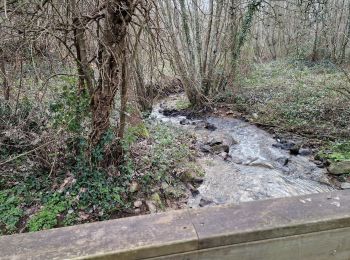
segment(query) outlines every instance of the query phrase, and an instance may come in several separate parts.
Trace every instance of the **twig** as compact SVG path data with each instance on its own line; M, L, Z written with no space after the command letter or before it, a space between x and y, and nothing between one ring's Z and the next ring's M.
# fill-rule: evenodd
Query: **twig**
M0 167L5 165L17 159L27 155L36 151L43 147L44 147L56 141L54 140L52 141L51 141L36 148L32 150L21 154L9 159L5 161L0 163Z
M4 0L4 11L6 19L8 19L7 10L7 0Z

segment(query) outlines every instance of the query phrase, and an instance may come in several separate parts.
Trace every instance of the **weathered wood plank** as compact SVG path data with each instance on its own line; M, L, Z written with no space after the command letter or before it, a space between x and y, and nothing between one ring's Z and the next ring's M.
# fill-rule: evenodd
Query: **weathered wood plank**
M69 259L79 257L85 258L88 256L97 259L101 257L104 259L137 259L185 252L197 249L197 238L196 233L189 219L187 210L170 213L135 217L96 223L21 235L6 236L0 238L0 259Z
M220 260L276 260L350 260L350 228L346 228L344 229L332 230L307 234L305 235L292 236L275 239L257 241L255 242L245 243L196 251L183 254L154 258L151 260Z
M252 259L259 254L267 257L262 259L272 259L282 253L287 255L293 253L302 252L301 257L311 257L302 259L321 259L319 252L325 254L331 250L337 250L339 259L346 255L350 259L349 249L350 245L350 190L332 193L245 203L238 206L228 206L189 210L175 211L162 214L134 217L28 234L0 237L0 259L146 259L163 256L159 259L219 259L239 259ZM249 251L256 252L251 256Z
M269 239L321 231L346 227L350 227L350 191L337 192L305 196L245 203L241 205L235 206L215 207L204 210L197 210L191 211L191 217L199 238L199 249L256 241L256 240Z

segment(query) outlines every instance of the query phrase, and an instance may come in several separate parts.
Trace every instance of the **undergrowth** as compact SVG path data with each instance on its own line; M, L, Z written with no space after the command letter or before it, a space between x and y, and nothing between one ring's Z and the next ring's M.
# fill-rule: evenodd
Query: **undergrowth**
M139 214L147 213L148 209L144 205L138 212L134 207L134 202L138 200L145 201L157 198L162 208L176 206L179 199L186 196L186 185L180 179L176 169L198 172L191 160L193 151L188 148L193 138L182 131L163 124L145 123L127 127L125 137L121 143L124 152L120 158L110 157L110 164L103 165L107 152L101 147L108 147L112 154L117 140L113 127L108 131L99 145L88 154L89 148L87 138L88 103L84 94L78 98L69 86L76 83L68 81L67 87L63 88L61 94L57 95L57 100L49 104L49 109L42 110L26 100L22 100L15 112L13 106L0 105L0 119L2 123L0 130L0 235L22 232L30 232ZM113 163L114 159L119 163Z
M350 110L349 111L350 100L337 91L342 87L349 88L349 84L343 72L330 62L314 63L299 61L276 61L266 64L256 64L254 68L248 75L237 80L237 91L230 99L236 109L248 115L256 114L255 122L268 125L272 125L282 130L291 131L326 140L339 140L348 138L349 134Z
M327 159L332 162L350 161L350 142L348 141L346 142L331 143L323 148L319 153L319 157Z
M57 227L102 220L123 216L127 213L132 215L133 202L138 199L144 200L152 197L157 192L162 200L173 199L185 196L185 186L179 179L175 172L176 168L187 166L190 171L195 167L188 162L192 152L186 143L191 137L163 125L143 124L137 127L131 127L127 132L123 146L125 150L125 162L118 168L111 167L106 169L93 165L82 156L78 156L76 160L68 165L56 176L49 176L49 172L28 173L26 177L19 173L14 175L5 175L1 181L0 202L0 233L5 234L10 234L20 231L37 231ZM136 181L139 188L135 191L130 190L130 185ZM164 188L165 184L174 188L170 195ZM99 155L98 150L95 154L98 161ZM84 150L84 146L80 147Z

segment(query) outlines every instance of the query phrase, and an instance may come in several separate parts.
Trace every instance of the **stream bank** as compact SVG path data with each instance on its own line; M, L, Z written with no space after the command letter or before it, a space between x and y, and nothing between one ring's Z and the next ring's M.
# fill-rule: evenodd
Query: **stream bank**
M198 187L198 192L193 192L189 195L188 206L193 208L221 204L238 204L242 202L311 194L316 193L328 192L336 189L332 184L327 174L327 170L322 163L314 160L311 150L303 149L293 153L293 142L289 140L277 140L269 133L241 119L210 116L195 118L181 114L176 108L176 104L185 98L181 95L174 95L164 100L155 106L151 115L152 119L185 129L196 136L197 141L195 145L198 152L197 161L205 172L203 183Z

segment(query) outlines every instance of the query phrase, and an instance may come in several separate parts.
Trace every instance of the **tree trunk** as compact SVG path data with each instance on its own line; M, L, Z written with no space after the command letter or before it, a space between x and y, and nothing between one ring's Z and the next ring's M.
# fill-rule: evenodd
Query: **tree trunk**
M126 119L128 96L127 97L128 83L128 77L127 72L128 68L127 63L126 49L125 38L124 41L122 54L123 55L122 60L122 65L121 86L121 90L120 92L121 100L120 121L118 135L119 138L122 139L124 138L124 133L126 125Z
M195 58L193 50L192 41L189 23L187 12L187 10L185 6L185 0L179 0L180 4L181 12L182 24L182 28L184 32L185 36L185 40L187 45L188 55L189 56L188 58L192 67L194 67Z
M134 0L107 0L106 3L105 26L103 30L103 48L101 74L102 78L101 83L95 89L92 98L91 106L92 116L92 132L90 138L92 146L98 145L110 126L110 117L114 104L114 100L121 80L120 77L120 65L119 61L122 56L123 48L123 42L126 36L128 26L131 21L134 10Z
M3 80L3 87L4 99L7 101L9 101L10 97L10 87L8 83L6 69L6 61L2 50L0 50L0 73Z
M214 11L214 5L213 0L210 0L209 5L210 15L208 27L208 32L206 36L204 50L203 66L202 70L202 74L205 78L207 67L207 63L208 57L209 47L211 36L212 27Z
M197 59L197 63L198 69L197 73L199 74L201 80L203 78L202 71L202 43L201 34L199 10L198 2L197 0L193 0L192 3L194 11L195 27L195 36L196 48L197 54L196 52Z
M93 87L93 77L90 66L89 66L87 50L86 35L85 23L79 13L78 7L76 1L77 0L71 0L70 5L71 10L72 14L73 29L74 35L74 43L76 50L76 58L77 68L79 75L79 86L78 95L87 88L92 95Z
M248 9L245 14L242 23L237 42L235 45L235 49L233 53L232 52L231 65L231 77L234 77L236 71L237 63L241 53L242 48L247 38L253 23L253 19L255 14L258 10L262 2L262 0L252 0L248 5Z
M312 55L312 58L311 58L313 62L317 61L318 57L318 36L319 24L317 20L316 25L315 34L314 39Z

